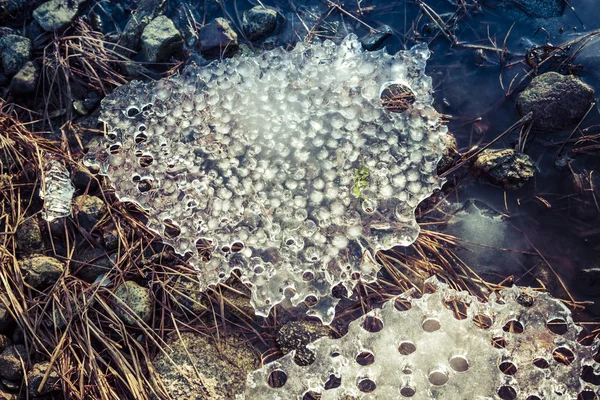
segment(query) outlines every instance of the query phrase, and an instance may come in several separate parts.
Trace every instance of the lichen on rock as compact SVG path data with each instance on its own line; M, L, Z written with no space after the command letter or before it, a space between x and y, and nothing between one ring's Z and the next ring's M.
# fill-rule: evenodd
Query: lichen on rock
M107 124L105 143L88 153L88 162L100 164L101 173L108 175L120 201L133 201L149 211L148 225L180 254L191 253L203 288L227 279L233 269L240 269L243 281L252 284L252 304L258 315L267 315L272 307L283 300L285 290L292 287L294 306L313 295L318 301L308 312L330 324L338 300L331 296L331 288L341 282L349 291L357 284L357 276L368 282L375 280L379 267L374 258L375 251L412 244L420 232L414 216L415 206L441 184L435 168L446 146L442 140L447 130L432 104L431 79L425 75L425 64L430 52L424 44L394 55L364 51L355 35L347 37L339 46L330 41L309 44L299 43L289 52L280 48L255 56L242 56L202 67L190 66L180 75L149 83L134 82L120 87L103 101L101 119ZM403 87L401 103L406 107L386 109L380 95L390 87ZM199 244L210 245L211 256L207 260L197 252ZM360 190L356 192L356 170L361 172Z

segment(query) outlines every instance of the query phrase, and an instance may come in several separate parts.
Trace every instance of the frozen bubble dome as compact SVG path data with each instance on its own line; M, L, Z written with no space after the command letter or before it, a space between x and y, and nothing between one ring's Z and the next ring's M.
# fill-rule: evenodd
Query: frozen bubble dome
M331 288L341 282L349 292L359 280L374 281L379 268L373 257L376 251L411 244L420 232L413 213L417 205L441 185L435 170L444 148L442 140L447 129L432 106L431 79L424 74L429 52L425 44L394 55L363 51L355 35L350 35L339 46L330 41L309 44L299 43L289 52L280 48L255 56L242 56L213 63L205 67L188 66L181 75L147 83L135 81L120 87L102 101L101 119L106 125L105 143L87 154L90 160L101 164L101 173L108 175L120 201L135 202L148 211L148 226L179 254L192 253L190 261L197 269L204 288L228 278L232 269L239 269L252 288L252 303L258 315L265 315L287 295L294 306L310 296L318 300L308 313L330 324L338 300L331 296ZM198 249L210 248L210 256Z
M483 303L467 293L453 290L433 277L426 281L427 294L418 297L416 291L408 292L386 302L381 309L376 309L350 324L348 333L340 339L321 338L307 346L315 353L315 361L306 367L294 363L294 351L248 375L245 396L237 396L250 400L334 399L339 400L378 399L445 400L558 400L593 399L600 394L600 342L597 338L587 347L577 341L581 328L574 324L569 310L563 303L547 294L514 286L492 295L489 302Z

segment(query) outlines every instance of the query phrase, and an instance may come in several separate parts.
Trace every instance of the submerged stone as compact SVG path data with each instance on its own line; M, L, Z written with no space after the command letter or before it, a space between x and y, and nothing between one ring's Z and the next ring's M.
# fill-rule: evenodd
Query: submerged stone
M533 111L533 128L538 131L551 132L561 130L576 124L585 116L594 100L594 89L574 76L566 76L553 72L547 72L534 78L528 86L517 98L517 109L522 116Z
M472 166L474 173L491 183L506 189L517 189L523 186L535 176L535 167L530 157L525 154L512 149L504 149L500 150L485 150L478 156Z
M261 39L269 35L274 32L277 26L278 12L274 9L260 6L256 6L251 9L243 13L243 23L242 28L249 40L253 41Z
M391 56L383 52L365 52L354 35L337 45L330 41L312 44L298 43L290 53L280 48L255 56L244 56L213 63L203 68L189 67L180 75L149 83L134 82L120 87L103 101L101 118L108 126L104 143L87 154L88 162L100 164L101 173L108 175L120 200L135 202L149 211L148 225L180 254L193 253L190 262L198 268L200 288L226 280L233 269L240 269L243 281L252 284L252 304L259 315L266 315L273 306L282 301L287 287L296 290L291 303L297 305L310 295L318 300L308 312L330 323L338 300L331 296L331 288L342 282L348 291L357 284L356 273L365 281L373 282L380 267L374 260L375 251L412 244L420 232L413 213L417 205L441 185L435 168L447 144L442 140L448 130L432 105L431 79L423 73L429 52L425 44ZM391 87L403 87L398 99L385 98L386 109L379 95ZM210 260L199 255L198 243L208 243Z

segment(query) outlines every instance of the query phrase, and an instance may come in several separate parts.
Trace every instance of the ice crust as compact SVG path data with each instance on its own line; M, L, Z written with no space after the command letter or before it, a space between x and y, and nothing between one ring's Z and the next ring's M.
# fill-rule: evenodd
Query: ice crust
M341 282L350 291L359 279L374 281L379 267L372 258L377 250L412 244L420 232L413 213L418 203L440 186L435 169L443 151L442 136L448 131L432 106L431 79L424 74L429 52L425 44L391 56L382 51L365 52L353 34L337 45L330 41L310 44L298 43L291 52L280 48L255 56L242 56L217 62L202 68L190 66L180 75L148 83L136 82L120 87L102 102L101 120L108 126L103 145L89 154L89 161L101 162L101 172L108 175L120 200L134 202L149 211L148 225L180 254L193 253L190 262L198 269L203 288L226 279L236 267L252 287L252 302L257 314L264 315L288 293L294 306L312 295L318 300L309 313L330 324L338 300L331 296L331 288ZM380 93L391 84L400 84L412 91L416 100L405 113L388 113L380 103ZM211 243L211 260L204 259L197 250L198 243ZM164 230L166 225L175 225L181 232L177 235Z
M294 351L248 375L244 399L279 400L303 399L306 393L321 394L321 400L336 399L514 399L533 400L576 399L583 390L594 393L600 394L600 388L593 384L600 382L600 363L593 359L599 356L600 342L597 338L591 346L583 346L576 341L581 328L574 324L570 312L564 304L546 293L515 287L494 294L489 302L482 303L466 292L457 292L433 277L426 281L426 287L435 292L416 298L416 292L408 292L385 303L381 309L376 309L350 324L348 333L340 339L321 338L308 346L317 356L313 364L303 367L294 363ZM465 319L458 319L450 308L453 302L467 304ZM283 386L275 388L282 379L269 378L274 371L282 371L288 379ZM326 383L332 375L342 379L338 387L325 389ZM366 385L365 379L372 381L376 387L367 393L373 385ZM382 330L371 329L381 321ZM375 358L365 358L363 353L370 353ZM548 326L554 326L555 332L550 331Z
M42 181L42 186L40 192L40 197L44 202L42 217L46 220L50 222L58 218L65 217L71 215L71 203L75 189L70 179L70 173L63 164L51 155L46 155L44 166L44 171Z

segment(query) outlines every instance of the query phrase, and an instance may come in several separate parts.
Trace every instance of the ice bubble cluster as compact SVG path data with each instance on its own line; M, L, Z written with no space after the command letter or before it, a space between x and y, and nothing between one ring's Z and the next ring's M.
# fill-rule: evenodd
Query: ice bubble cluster
M562 302L545 293L514 287L494 294L488 303L483 303L467 293L453 290L433 277L425 282L429 292L420 297L416 291L409 292L395 298L350 324L348 333L340 339L321 338L307 347L315 353L315 361L306 367L294 363L294 352L248 375L245 400L340 399L479 399L526 400L591 399L600 394L600 340L596 340L587 347L577 341L581 328L574 324L569 310Z
M420 232L413 213L418 203L440 186L435 167L445 147L441 140L447 130L433 106L431 79L424 74L429 52L425 44L394 55L364 51L355 36L349 36L338 46L331 41L309 44L299 42L291 52L280 48L255 56L242 56L217 62L202 68L190 66L180 75L148 83L136 82L120 87L102 102L101 120L107 125L104 144L88 154L89 158L101 162L101 172L108 175L120 200L137 203L149 212L148 226L161 235L179 254L192 253L191 262L198 270L204 287L224 280L237 268L252 288L252 303L258 315L265 315L287 295L294 306L309 297L317 300L309 312L330 323L337 300L331 296L331 288L341 283L350 291L359 279L374 281L379 267L373 260L374 251L412 243ZM210 247L210 255L197 249Z

